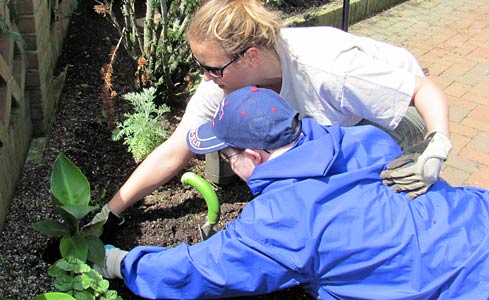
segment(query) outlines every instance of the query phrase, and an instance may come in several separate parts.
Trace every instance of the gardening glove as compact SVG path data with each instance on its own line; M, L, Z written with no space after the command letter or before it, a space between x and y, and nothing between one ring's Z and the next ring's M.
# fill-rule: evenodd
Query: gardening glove
M409 198L414 198L426 192L438 179L442 164L446 159L452 147L450 140L446 135L440 132L433 132L424 140L414 145L409 147L396 159L387 165L387 169L381 172L380 176L383 180L383 184L390 186L395 192L408 191Z
M93 268L105 278L108 279L114 279L116 278L123 279L121 273L121 263L125 256L127 255L128 251L124 251L112 245L107 244L109 245L105 245L105 266L94 265Z
M125 222L125 218L114 213L110 209L106 203L102 208L101 211L96 214L88 224L84 225L84 228L91 228L96 236L100 236L103 241L110 236L114 228L121 225Z
M101 223L103 224L112 223L115 225L121 225L125 222L125 218L116 214L111 211L107 204L105 204L102 208L100 212L95 215L92 219L86 226L95 225L93 224Z

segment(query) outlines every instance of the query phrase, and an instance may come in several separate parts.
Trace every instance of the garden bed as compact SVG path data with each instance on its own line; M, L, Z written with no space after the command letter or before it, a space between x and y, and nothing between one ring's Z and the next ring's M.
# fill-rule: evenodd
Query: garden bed
M48 135L43 159L28 161L17 186L1 237L0 252L0 296L17 300L32 299L35 295L54 290L51 277L47 276L47 270L56 256L55 250L48 250L53 241L35 231L31 224L54 216L49 189L51 168L57 155L62 151L79 167L89 180L92 190L92 199L103 205L137 167L124 144L111 140L111 131L107 126L103 115L101 67L108 62L110 50L118 41L110 25L100 16L93 12L92 5L85 3L72 18L68 34L64 42L64 48L58 63L57 73L68 67L62 100L55 121ZM191 244L198 242L200 237L197 227L205 221L207 211L204 199L192 188L181 184L180 175L187 171L203 174L204 162L201 157L196 157L179 175L144 200L125 211L126 223L111 237L110 242L123 249L129 249L138 245L153 245L171 247L184 242ZM226 186L219 187L217 193L221 203L222 216L218 228L223 228L226 222L234 220L243 207L252 197L244 183L236 180ZM115 89L119 95L134 91L132 83L134 70L129 59L120 50L115 64L112 80ZM265 295L257 296L248 299L307 299L308 297L300 287ZM168 117L171 129L178 123L183 112L185 101L174 104ZM113 280L110 285L125 299L133 299L120 280ZM118 120L130 108L118 96L115 105Z

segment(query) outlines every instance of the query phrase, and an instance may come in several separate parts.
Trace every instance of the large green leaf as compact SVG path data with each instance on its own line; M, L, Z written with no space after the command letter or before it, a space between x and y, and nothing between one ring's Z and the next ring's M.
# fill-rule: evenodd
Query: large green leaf
M79 259L84 262L86 262L88 253L88 244L86 240L83 236L79 235L72 236L63 236L60 242L60 250L62 257L72 256Z
M100 222L93 224L83 228L82 233L85 237L89 236L93 236L100 237L102 234L103 233L104 221L100 221Z
M33 300L78 300L68 294L59 292L49 292L41 295L39 295L32 299Z
M77 300L91 300L96 299L90 290L75 290L74 292L74 296L75 296Z
M70 234L70 231L68 227L61 223L56 221L48 220L44 220L46 221L41 221L33 224L33 227L39 232L48 236L61 236L65 235Z
M48 274L53 277L56 277L58 271L72 273L70 272L77 273L83 273L91 271L91 267L79 259L76 258L71 256L67 256L67 257L62 258L55 262L55 264L48 270ZM53 273L51 275L51 268Z
M93 281L90 277L85 274L81 274L74 277L74 289L80 291L86 290L90 288Z
M65 205L88 205L90 198L90 186L88 180L77 166L67 157L62 153L60 153L57 158L54 165L51 177L51 192L56 198L58 200Z
M71 292L73 289L74 282L73 281L73 277L71 274L67 273L63 273L58 275L55 279L53 283L57 291L66 292Z
M87 260L92 262L96 264L96 265L103 266L105 261L105 250L103 242L98 237L94 236L86 236L85 238L88 244L88 255Z
M98 208L98 206L80 205L63 205L58 208L63 210L72 216L77 220L81 220L84 217L90 212Z
M69 229L70 227L70 234L74 234L77 232L80 222L80 220L75 218L72 214L63 209L61 209L59 205L55 210L62 217L64 225L65 224Z

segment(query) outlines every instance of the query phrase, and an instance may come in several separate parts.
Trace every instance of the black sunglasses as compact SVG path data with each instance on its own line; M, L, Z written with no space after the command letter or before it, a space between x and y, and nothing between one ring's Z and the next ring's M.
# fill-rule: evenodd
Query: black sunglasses
M203 64L199 61L192 55L194 59L198 66L206 71L211 76L215 78L219 78L223 77L223 73L224 69L230 65L242 56L249 49L247 49L242 52L231 59L228 63L221 67L216 67L208 66Z

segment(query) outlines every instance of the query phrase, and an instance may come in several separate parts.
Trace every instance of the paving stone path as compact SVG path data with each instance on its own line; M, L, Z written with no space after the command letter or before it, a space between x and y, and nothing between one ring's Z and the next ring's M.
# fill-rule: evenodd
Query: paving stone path
M416 56L421 65L429 70L430 76L444 91L448 97L450 112L450 128L453 147L449 157L442 170L442 177L451 184L457 186L468 185L489 188L489 0L409 0L371 18L350 26L349 32L370 37L407 48Z

